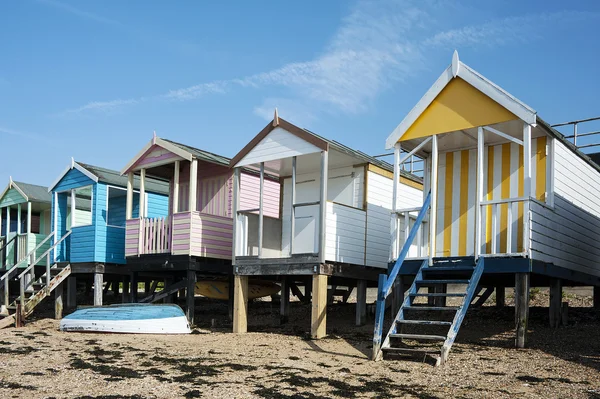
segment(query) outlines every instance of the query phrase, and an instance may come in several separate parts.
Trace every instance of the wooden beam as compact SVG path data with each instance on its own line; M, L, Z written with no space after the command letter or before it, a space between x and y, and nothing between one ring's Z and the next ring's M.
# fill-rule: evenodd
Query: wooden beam
M437 135L432 136L431 171L431 179L430 183L431 201L429 224L430 231L429 234L429 266L433 266L433 258L436 252L436 233L437 199L437 191L438 169L438 140Z
M483 126L483 130L484 129L501 137L505 139L515 143L522 146L524 145L524 141L518 139L498 130L489 126ZM481 127L477 128L481 130Z
M32 233L31 229L32 223L32 204L31 202L27 202L27 233ZM29 247L28 250L27 252L29 252Z
M197 209L197 186L198 180L197 176L198 170L198 160L194 157L191 162L190 168L189 197L189 210L194 213Z
M66 309L72 309L76 308L77 304L77 297L76 299L77 291L77 280L76 276L72 275L68 277L67 282Z
M95 273L94 276L94 306L102 306L103 302L102 293L103 295L103 274L101 273Z
M140 176L139 209L139 217L141 218L146 217L145 200L145 186L146 174L146 170L147 169L143 168L140 171Z
M291 290L291 293L299 299L300 301L304 302L305 298L305 296L301 291L297 285L294 281L290 281L289 285Z
M312 301L312 277L307 279L306 280L304 287L304 303L311 303Z
M529 199L531 195L531 126L524 122L523 129L523 149L524 169L523 167L524 191L523 196ZM523 251L529 256L530 244L530 219L529 215L530 205L529 201L525 201L523 208L523 233Z
M233 333L246 333L247 331L248 296L248 276L234 275L234 303L233 326Z
M561 323L562 297L562 283L561 279L557 278L550 278L549 297L549 319L550 327L554 328L558 328Z
M524 348L526 344L526 339L529 311L530 273L515 273L515 310L516 332L516 339L515 343L517 348Z
M187 275L186 300L186 315L191 327L194 323L195 307L195 290L197 277L196 276L196 272L192 270L188 270Z
M315 274L312 278L312 301L311 324L311 337L314 339L319 339L326 336L327 297L328 276L319 274Z
M59 283L54 290L55 304L55 319L58 320L62 319L63 315L63 285L65 284Z
M325 244L326 234L326 223L327 201L327 195L328 187L327 189L328 177L328 151L321 151L321 162L320 185L319 220L318 232L319 238L318 245L319 261L324 264L325 260L325 255L326 248Z
M366 302L367 288L367 284L366 280L357 280L357 291L356 314L356 326L363 326L366 322Z
M280 306L280 324L284 324L288 322L289 318L290 289L290 278L283 276L281 283Z
M127 220L132 219L133 211L133 192L134 178L134 174L133 172L129 172L127 176L127 183L126 206L126 218Z
M264 168L264 162L261 162L260 165L259 192L259 207L258 230L258 257L261 258L262 256L264 230Z
M506 290L504 286L496 286L495 290L496 298L496 308L500 308L505 306L505 292Z
M180 165L180 161L176 159L174 166L173 186L172 207L172 214L179 212L179 195Z
M240 168L234 168L233 175L233 187L232 210L233 225L232 226L233 243L232 248L232 265L236 265L236 257L245 254L245 253L242 247L241 239L244 235L241 230L240 221L240 216L238 213L240 205Z
M185 279L179 281L175 283L172 283L173 279L169 278L164 287L161 291L153 293L147 297L143 298L138 301L140 303L150 303L158 301L164 299L166 303L171 303L173 294L176 294L178 291L187 287L187 280Z

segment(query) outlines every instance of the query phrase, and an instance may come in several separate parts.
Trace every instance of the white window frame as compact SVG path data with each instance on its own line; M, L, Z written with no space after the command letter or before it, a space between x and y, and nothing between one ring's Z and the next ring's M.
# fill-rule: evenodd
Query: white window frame
M74 188L68 191L72 199L73 197L73 193L80 189L90 187L90 223L86 224L75 224L75 215L72 211L71 216L71 229L78 227L92 226L94 223L94 186L93 184L87 185ZM76 211L76 203L75 208Z
M127 189L122 187L111 185L106 185L107 190L106 199L105 210L106 208L106 226L109 227L126 229L126 225L122 227L109 224L108 222L109 218L109 191L111 188L114 189L121 190L127 193ZM147 214L148 202L148 193L146 192L145 198L145 202L144 206ZM134 195L136 192L139 196L139 190L133 190ZM138 214L139 216L139 212L138 210Z

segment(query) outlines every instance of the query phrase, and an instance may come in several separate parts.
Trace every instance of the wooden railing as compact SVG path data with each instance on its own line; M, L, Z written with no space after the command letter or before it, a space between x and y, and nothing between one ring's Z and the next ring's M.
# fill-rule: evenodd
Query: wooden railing
M146 254L169 253L171 250L171 236L172 226L170 217L164 218L140 218L139 254Z
M491 225L491 230L489 236L489 241L486 245L486 250L476 255L487 256L519 256L527 254L528 250L529 232L529 199L524 197L484 201L481 202L482 224L481 228L482 234L482 243L486 244L487 231L489 225ZM491 206L491 222L487 221L487 212ZM519 225L519 206L523 207L521 210L522 218L521 225ZM521 243L517 239L519 232L521 232ZM505 242L504 246L498 244ZM501 228L505 221L505 227Z
M396 211L396 216L393 220L395 227L392 233L393 234L392 241L393 246L392 251L392 258L393 260L397 259L398 255L409 236L415 224L418 214L421 210L421 207L415 207L411 208L404 208ZM408 258L418 258L428 256L428 242L427 238L428 226L427 221L423 220L421 224L418 227L415 241L412 245L407 255Z

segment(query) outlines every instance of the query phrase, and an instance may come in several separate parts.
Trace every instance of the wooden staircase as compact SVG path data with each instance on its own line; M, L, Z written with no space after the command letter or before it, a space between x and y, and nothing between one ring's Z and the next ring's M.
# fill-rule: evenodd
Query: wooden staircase
M0 278L0 288L2 292L3 304L10 313L0 320L0 329L15 323L17 319L22 320L31 314L37 306L71 274L71 266L66 262L57 262L52 264L50 260L52 251L69 236L71 232L67 232L60 240L55 243L40 256L34 260L36 252L48 240L52 238L54 234L49 236L33 250L21 261L12 268L6 271ZM10 288L18 279L19 285L19 290L18 294L11 293ZM46 257L46 267L35 266ZM43 274L35 273L41 268L43 269ZM20 315L15 314L19 308Z
M463 259L452 259L436 260L432 266L428 266L428 260L424 261L419 270L398 313L393 320L392 325L381 346L382 354L389 354L419 356L431 355L437 358L436 364L440 365L445 363L470 304L478 290L479 281L483 271L484 261L481 257L476 264L473 257ZM459 299L459 303L449 307L446 303L449 298ZM448 286L460 289L454 292L445 292ZM427 299L426 304L418 299Z

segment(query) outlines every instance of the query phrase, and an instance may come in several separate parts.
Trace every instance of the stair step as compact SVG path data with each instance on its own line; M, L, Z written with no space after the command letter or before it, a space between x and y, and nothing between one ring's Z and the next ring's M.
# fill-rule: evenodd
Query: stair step
M462 297L466 296L466 293L412 293L408 296L415 297Z
M433 266L431 267L425 268L424 267L423 272L437 272L446 271L465 272L471 272L473 271L475 267L473 266Z
M448 326L452 325L452 322L448 321L441 321L421 320L397 320L396 323L403 324L424 325L431 325Z
M409 348L389 347L383 347L382 350L383 352L394 353L420 354L425 354L440 353L440 349L432 348Z
M456 311L460 309L460 307L456 306L437 307L423 306L409 306L404 308L405 310L409 310L430 311Z
M419 340L430 340L445 341L447 337L445 336L437 335L433 335L411 334L399 333L397 334L390 334L389 336L392 338L408 339Z
M415 284L419 285L442 284L468 284L471 280L457 279L450 280L441 279L439 280L417 280L416 279Z

